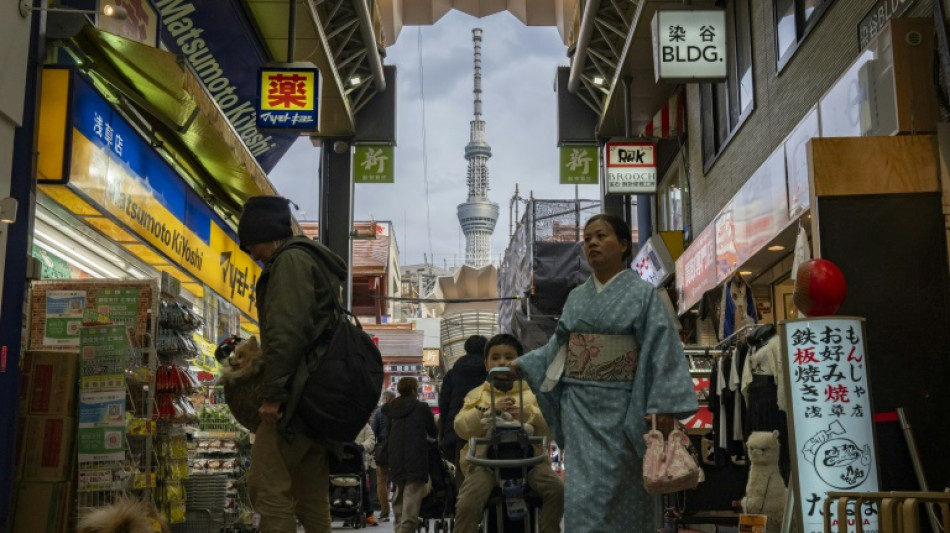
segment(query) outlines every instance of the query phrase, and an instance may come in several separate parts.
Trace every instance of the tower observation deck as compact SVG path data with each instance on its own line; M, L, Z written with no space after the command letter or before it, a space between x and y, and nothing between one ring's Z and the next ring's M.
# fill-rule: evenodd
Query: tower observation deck
M467 162L467 180L468 194L466 202L458 205L457 214L462 230L466 238L465 264L477 267L483 266L491 262L491 239L499 214L499 206L488 199L489 179L487 162L491 155L491 148L485 140L485 123L482 119L481 98L481 51L482 29L476 28L472 30L474 49L474 118L470 123L470 141L465 148L465 158Z

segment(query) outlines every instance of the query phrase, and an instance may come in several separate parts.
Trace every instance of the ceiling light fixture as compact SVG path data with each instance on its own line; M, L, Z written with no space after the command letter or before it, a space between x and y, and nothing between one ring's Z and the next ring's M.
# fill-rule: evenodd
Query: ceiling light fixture
M776 245L772 246L768 246L767 250L772 251L781 251L785 250L785 247L781 245Z
M360 84L361 80L360 76L355 76L350 79L350 82L351 86L356 86Z
M600 86L604 85L605 81L603 77L598 76L594 76L592 82L596 85Z
M65 7L34 7L29 0L21 0L19 4L19 10L22 17L27 17L34 11L57 12L64 13L87 14L100 14L118 20L124 20L128 18L128 12L126 8L107 3L103 4L101 10L88 10L76 9Z
M750 276L754 273L751 271L740 271L739 274L743 276Z
M0 202L0 222L8 224L12 224L16 222L18 203L16 198L10 197L4 197Z

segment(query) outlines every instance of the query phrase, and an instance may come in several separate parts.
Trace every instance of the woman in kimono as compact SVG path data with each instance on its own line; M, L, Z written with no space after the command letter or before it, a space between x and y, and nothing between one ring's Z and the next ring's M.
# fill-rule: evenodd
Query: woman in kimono
M629 267L632 251L631 232L623 218L603 214L592 217L584 228L584 251L594 274L569 294L555 332L548 343L511 363L512 368L519 370L536 394L544 417L554 431L558 444L568 451L565 482L565 531L569 533L630 531L639 532L657 531L661 520L659 498L645 492L641 465L646 448L644 437L650 426L650 415L657 414L657 427L667 436L678 419L687 417L698 409L697 399L673 319L653 286L639 278Z

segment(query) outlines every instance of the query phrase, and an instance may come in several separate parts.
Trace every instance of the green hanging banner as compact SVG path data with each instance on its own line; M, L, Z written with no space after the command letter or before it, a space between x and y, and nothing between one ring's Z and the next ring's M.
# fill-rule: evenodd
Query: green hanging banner
M596 145L580 146L560 146L560 184L598 184L598 149Z
M353 169L355 183L394 183L394 147L386 145L357 145L354 152Z

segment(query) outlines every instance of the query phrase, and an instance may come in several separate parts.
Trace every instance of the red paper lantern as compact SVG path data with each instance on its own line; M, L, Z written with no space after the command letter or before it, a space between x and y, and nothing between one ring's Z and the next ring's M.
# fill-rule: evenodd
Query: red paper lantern
M846 296L846 283L842 272L835 264L827 260L818 258L806 261L800 265L797 275L793 300L797 308L806 316L815 316L832 315L839 309Z

